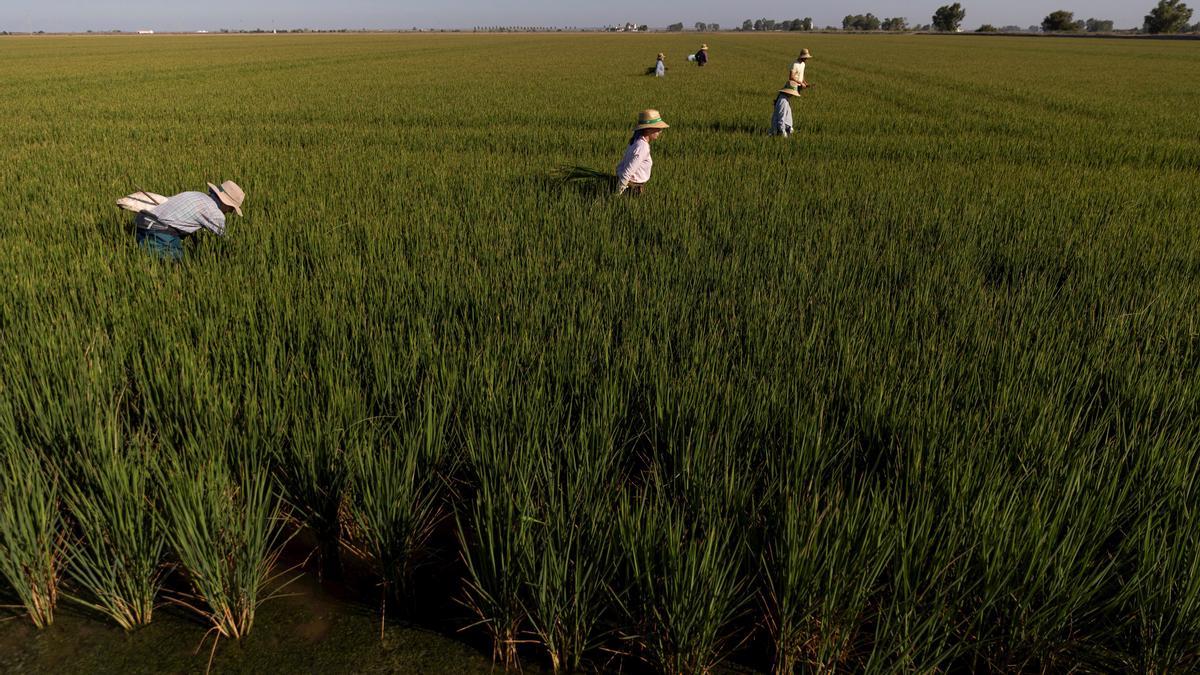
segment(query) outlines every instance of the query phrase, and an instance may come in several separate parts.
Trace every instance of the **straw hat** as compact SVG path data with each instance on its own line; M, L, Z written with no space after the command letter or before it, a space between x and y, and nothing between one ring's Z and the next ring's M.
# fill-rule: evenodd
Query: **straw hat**
M221 202L234 209L238 216L243 216L241 206L245 198L245 194L241 187L232 181L225 181L219 187L211 183L207 183L208 186Z
M805 48L801 52L797 58L798 62L800 60L811 59L812 57L811 53L810 53L809 49Z
M778 93L786 94L790 96L800 96L800 92L797 83L789 82L784 88L780 89Z
M702 43L702 45L700 49L702 51L707 51L708 49L708 47L706 43Z
M639 113L638 124L634 131L646 129L665 129L670 126L662 120L661 115L658 110L652 109L648 109Z
M665 59L665 57L664 53L659 53L657 56L657 58L661 60Z

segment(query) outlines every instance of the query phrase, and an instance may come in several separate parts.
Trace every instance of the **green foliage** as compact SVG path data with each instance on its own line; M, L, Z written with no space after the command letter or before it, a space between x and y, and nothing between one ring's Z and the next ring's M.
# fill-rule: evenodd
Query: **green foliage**
M1186 32L1193 12L1182 0L1159 0L1158 4L1145 16L1143 29L1147 32L1153 34Z
M161 526L195 593L178 598L176 602L197 612L222 637L241 639L251 630L258 605L265 599L266 587L275 576L274 567L283 543L281 505L274 491L269 472L263 467L247 463L235 468L222 449L186 451L166 461L161 473L162 505Z
M70 515L78 527L80 536L68 549L68 574L88 595L78 597L80 602L107 615L127 631L148 624L151 620L162 583L165 542L158 514L157 483L157 458L144 441L123 438L119 427L110 414L98 422L97 445L75 458L79 479L66 485L66 501Z
M935 30L945 32L953 32L958 30L962 22L965 18L966 13L961 4L956 2L950 5L945 5L938 8L932 17L932 24Z
M894 17L884 19L880 27L885 31L892 31L901 32L909 29L907 19L903 17Z
M1056 10L1045 17L1041 23L1042 32L1079 32L1084 27L1075 21L1073 12L1062 10Z
M1114 22L1111 20L1104 20L1089 18L1085 24L1085 31L1091 33L1103 33L1112 32L1114 28Z
M59 509L60 486L54 469L45 466L43 458L37 453L6 438L0 448L0 546L0 577L6 580L36 627L44 628L52 624L59 594L59 584L64 562L63 527Z
M865 15L847 15L843 20L842 24L843 30L851 30L870 31L879 30L881 26L880 20L872 14L869 13Z
M347 534L351 547L371 563L382 582L384 598L406 599L411 590L412 573L425 554L428 540L442 517L443 478L438 473L443 457L446 432L445 409L439 397L436 405L434 393L427 390L419 408L410 412L411 417L376 424L377 428L354 434L355 440L348 455L349 492L346 504Z

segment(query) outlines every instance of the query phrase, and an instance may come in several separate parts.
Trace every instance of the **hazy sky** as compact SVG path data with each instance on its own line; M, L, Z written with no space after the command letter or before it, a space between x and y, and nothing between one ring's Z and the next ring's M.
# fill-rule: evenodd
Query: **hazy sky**
M928 23L935 8L952 0L853 0L846 2L827 0L747 0L739 3L726 0L526 0L510 3L484 0L47 0L0 0L0 30L31 31L135 30L182 31L227 28L411 28L468 28L478 25L533 25L590 27L631 21L660 27L679 21L690 27L697 21L721 23L722 27L739 26L744 18L813 18L818 26L840 25L842 16L869 12L881 17L904 16L912 23ZM1039 23L1045 15L1059 8L1074 12L1077 19L1096 18L1114 20L1118 28L1141 26L1142 19L1157 0L960 0L967 12L963 28L974 28L983 23L1026 26Z

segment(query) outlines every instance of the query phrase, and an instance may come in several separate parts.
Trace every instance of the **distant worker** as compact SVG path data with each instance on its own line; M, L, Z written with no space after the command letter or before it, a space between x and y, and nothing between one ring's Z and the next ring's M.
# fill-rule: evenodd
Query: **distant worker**
M798 89L806 89L809 85L805 78L805 71L806 61L812 58L810 51L805 47L801 52L791 67L789 75L789 83L798 85Z
M791 97L800 97L799 86L790 81L783 89L779 90L775 100L770 132L772 136L778 135L786 138L793 134L793 117L790 102Z
M654 73L656 77L664 77L666 68L664 61L665 57L663 53L658 53L656 64L654 68Z
M698 66L704 67L708 61L708 47L705 42L694 56L694 59Z
M202 229L208 230L219 236L223 236L226 228L226 213L233 212L242 215L241 206L245 197L243 189L232 181L225 181L219 186L208 183L209 192L184 192L167 198L151 193L140 192L118 200L118 205L138 213L135 219L137 244L160 257L176 260L183 258L183 239Z
M635 196L641 195L651 175L652 163L650 143L657 139L669 125L663 121L660 112L651 108L641 112L629 144L622 159L616 168L617 194L628 193Z

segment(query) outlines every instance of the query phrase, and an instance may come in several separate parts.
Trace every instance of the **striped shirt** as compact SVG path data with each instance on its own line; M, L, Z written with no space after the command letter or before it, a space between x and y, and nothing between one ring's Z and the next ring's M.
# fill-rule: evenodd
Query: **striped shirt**
M199 192L183 192L169 198L163 203L142 213L138 219L139 226L151 230L168 230L182 236L190 235L203 227L217 235L224 235L226 224L225 215L212 196Z

